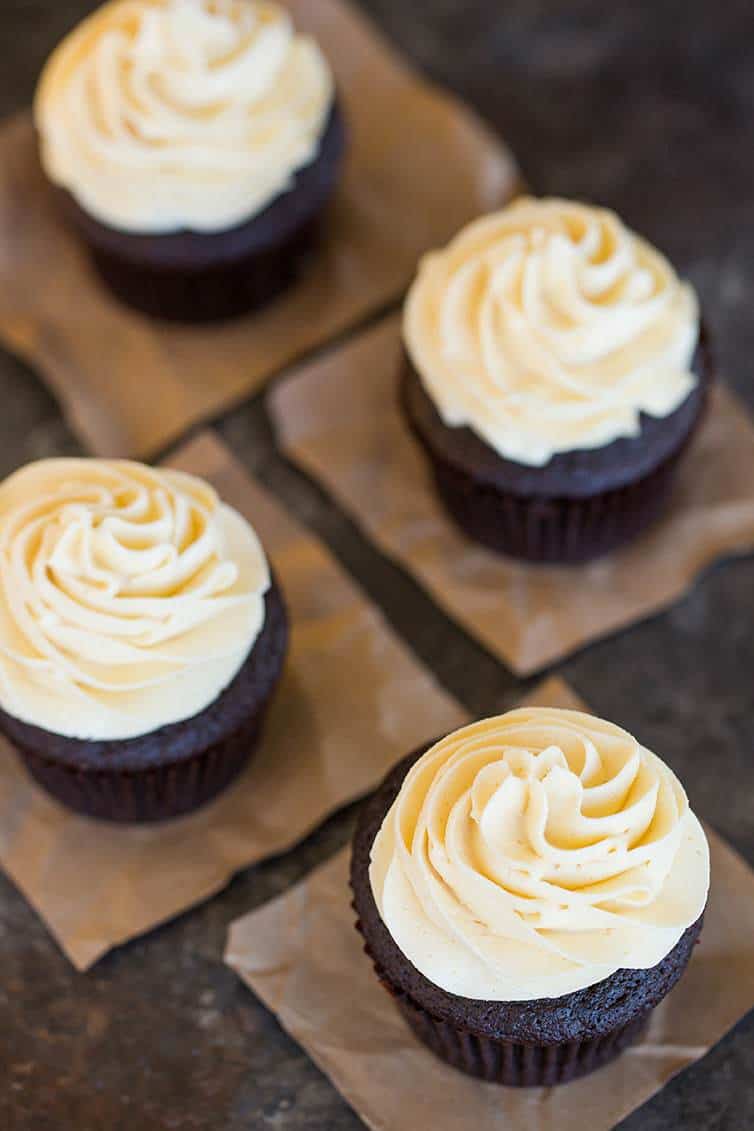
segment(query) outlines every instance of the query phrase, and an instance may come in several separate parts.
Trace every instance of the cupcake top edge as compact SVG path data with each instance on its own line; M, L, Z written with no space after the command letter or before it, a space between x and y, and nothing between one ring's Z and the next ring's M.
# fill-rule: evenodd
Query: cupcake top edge
M296 173L316 158L334 99L334 76L320 48L310 37L297 34L287 10L270 0L111 0L78 25L56 48L42 72L35 98L34 111L43 167L50 180L70 193L92 218L119 231L141 234L162 234L184 230L206 233L224 231L251 220L278 196L291 188Z
M641 432L641 413L662 419L678 409L699 382L692 368L700 334L699 302L691 284L681 280L668 260L606 208L555 198L521 197L499 212L477 219L461 231L445 248L424 256L404 307L404 342L411 360L444 423L450 427L467 426L502 457L527 466L544 466L558 453L599 448Z
M135 737L196 715L212 703L232 681L247 658L263 626L270 573L266 557L253 527L204 481L178 471L154 469L135 462L83 459L46 459L26 466L0 484L0 707L12 717L55 734L83 740L121 740Z
M439 741L411 767L372 845L369 878L378 913L397 946L422 976L449 993L474 1000L519 1001L559 997L598 983L621 969L648 969L660 962L704 911L709 887L709 848L701 824L690 809L683 787L668 766L621 728L580 712L543 708L524 708L471 724Z

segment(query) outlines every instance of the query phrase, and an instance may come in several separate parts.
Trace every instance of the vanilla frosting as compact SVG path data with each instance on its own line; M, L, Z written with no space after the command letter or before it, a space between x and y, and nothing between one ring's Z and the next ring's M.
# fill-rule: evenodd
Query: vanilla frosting
M242 516L221 501L211 487L193 476L124 461L61 459L30 464L0 484L0 707L15 718L58 734L83 739L127 739L200 713L229 685L246 659L264 623L266 592L271 581L266 558L254 531Z
M556 453L600 447L617 439L639 434L641 412L663 418L678 408L698 382L691 368L699 334L699 306L693 288L680 280L668 261L610 211L564 200L521 198L504 210L470 224L445 249L424 257L405 306L404 337L408 353L445 425L468 426L503 457L528 466L544 466Z
M67 189L90 215L116 229L141 233L164 233L184 229L207 233L226 229L250 219L292 185L295 173L316 157L334 94L333 76L323 54L312 39L296 34L287 11L269 0L112 0L81 23L55 50L42 74L34 106L44 168L52 181Z
M620 728L580 712L530 708L471 724L437 743L411 768L373 844L369 878L379 913L399 949L426 978L448 992L473 999L514 1001L553 998L591 986L622 968L646 969L660 962L704 911L709 885L709 854L705 835L677 778L658 757Z

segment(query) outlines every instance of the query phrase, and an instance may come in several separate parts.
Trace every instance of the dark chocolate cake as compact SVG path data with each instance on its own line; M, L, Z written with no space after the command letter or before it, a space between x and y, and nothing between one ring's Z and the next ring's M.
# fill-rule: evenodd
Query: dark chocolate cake
M252 312L270 302L295 281L308 256L317 244L327 207L337 182L346 145L346 130L342 111L336 101L331 112L317 156L312 163L297 172L292 186L246 223L222 232L204 233L186 231L161 235L142 235L109 228L86 213L68 192L59 192L64 212L89 246L95 266L113 293L127 305L155 318L186 322L206 322L220 320Z
M0 710L0 729L10 738L30 773L46 790L70 808L91 817L117 822L152 822L180 816L199 807L220 793L243 769L255 750L268 706L280 676L286 654L288 635L287 618L281 592L274 578L265 596L265 623L244 664L226 690L201 713L137 737L124 740L88 741L55 734L25 723Z
M685 969L702 928L702 917L687 929L671 952L650 970L620 970L611 977L585 989L556 998L518 1002L482 1001L456 996L433 984L412 965L396 944L378 912L369 877L370 854L376 835L410 768L428 750L427 745L397 764L362 809L352 846L351 881L357 925L378 976L412 1029L437 1055L463 1071L490 1081L510 1085L550 1085L567 1082L606 1064L641 1034L654 1007L668 994Z
M703 333L693 367L700 382L679 407L665 419L642 414L640 435L618 439L601 448L556 454L544 467L531 467L503 458L468 427L449 427L443 421L409 358L405 355L400 382L400 402L409 426L428 457L438 492L453 520L471 537L498 552L533 561L578 564L607 554L643 531L661 514L670 492L681 457L702 420L714 374L708 336Z

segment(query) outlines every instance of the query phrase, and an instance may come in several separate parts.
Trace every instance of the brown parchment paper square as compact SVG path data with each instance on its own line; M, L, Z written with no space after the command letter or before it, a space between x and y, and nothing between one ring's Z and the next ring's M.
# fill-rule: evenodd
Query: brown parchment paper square
M325 549L252 480L213 433L205 433L178 451L170 465L205 477L255 525L281 582L291 617L291 653L259 749L241 779L213 803L192 816L152 827L116 827L76 816L57 804L29 779L6 741L0 741L0 864L40 914L69 958L80 969L86 969L109 949L165 921L220 890L237 870L291 847L332 812L374 786L402 749L410 749L465 721L461 709L416 662L367 599Z
M28 112L11 120L0 129L0 340L39 370L61 402L70 424L95 454L148 456L160 450L190 426L253 392L271 373L397 298L409 282L421 253L446 241L465 221L508 200L519 180L507 149L471 111L418 76L365 18L343 0L287 0L298 27L316 36L333 65L350 131L350 150L344 177L322 246L300 281L285 297L258 315L208 328L182 328L151 322L119 305L101 286L77 242L60 221L38 165L34 133Z
M669 511L648 533L610 557L584 567L548 567L514 562L475 544L456 528L437 499L425 459L401 416L397 401L400 319L394 316L302 368L271 391L269 404L284 453L323 484L381 550L412 574L447 613L520 675L529 675L596 639L650 616L683 596L703 570L722 557L754 552L754 425L731 391L721 383L713 392L710 411L681 468Z
M412 1035L374 974L355 928L348 884L348 848L286 894L236 922L230 930L225 959L301 1045L373 1131L470 1131L584 1131L607 1131L655 1093L676 1073L696 1061L754 1005L754 872L708 827L712 861L712 887L701 941L681 982L656 1010L645 1038L610 1065L580 1081L547 1090L506 1088L477 1081L440 1062ZM583 706L560 681L550 681L530 700L563 706Z

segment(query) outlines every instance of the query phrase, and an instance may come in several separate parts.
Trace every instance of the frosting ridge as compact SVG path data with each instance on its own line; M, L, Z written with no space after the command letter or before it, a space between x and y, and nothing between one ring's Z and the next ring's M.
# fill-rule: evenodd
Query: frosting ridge
M425 977L450 993L479 1000L529 1000L558 997L592 985L622 968L647 969L661 961L704 910L709 884L709 854L705 836L673 771L621 728L579 712L525 707L466 727L435 744L410 770L373 844L369 878L379 913L398 947Z
M290 186L296 172L315 158L334 95L333 75L314 40L296 34L287 11L271 0L112 0L83 21L54 51L42 73L35 100L35 120L41 140L42 162L51 180L70 191L82 207L99 221L122 231L162 233L187 229L205 233L227 229L250 219Z
M177 471L157 470L133 462L86 459L52 459L28 465L0 484L0 705L8 714L48 731L74 738L112 740L131 738L200 713L230 684L248 655L264 623L264 596L270 584L269 566L255 532L241 515L221 502L213 489L201 480Z
M425 256L406 300L403 337L410 357L445 424L470 427L503 457L528 466L544 466L556 453L599 447L640 432L641 412L663 418L678 408L698 382L691 368L699 336L699 309L693 288L680 280L665 257L625 226L613 212L554 198L526 198L469 225L444 249Z

